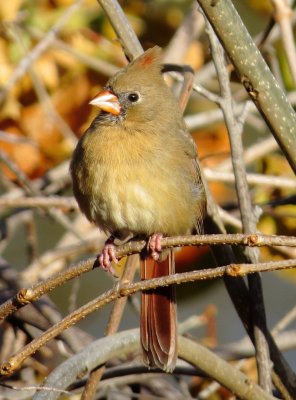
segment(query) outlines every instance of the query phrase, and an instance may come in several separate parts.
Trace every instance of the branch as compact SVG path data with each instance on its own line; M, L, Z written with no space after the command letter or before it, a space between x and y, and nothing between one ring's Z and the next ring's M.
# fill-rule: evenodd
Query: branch
M287 246L296 247L296 237L288 236L280 236L256 234L247 235L243 234L212 234L208 235L195 235L161 238L161 244L163 249L175 247L194 245L206 245L217 246L226 244L261 247L262 246ZM0 321L4 319L23 306L40 298L43 294L47 293L69 281L93 269L97 258L93 257L79 263L73 267L68 269L33 286L29 289L25 288L21 289L13 298L7 301L0 306ZM115 252L115 256L119 259L127 255L139 253L148 245L144 239L140 241L132 241L120 246L116 247ZM62 249L59 250L63 253Z
M127 297L121 297L114 302L113 308L109 317L108 324L105 332L105 336L109 336L117 332L120 323L125 309ZM80 400L86 400L94 398L97 388L105 370L105 365L101 365L99 368L91 372ZM138 259L135 255L129 257L126 263L123 275L122 274L121 281L123 283L128 283L133 281L136 270L138 266Z
M295 86L296 82L296 54L294 40L294 35L292 27L292 22L291 18L292 16L292 12L291 8L286 0L270 0L274 8L274 17L278 24L280 28L281 34L281 39L285 52L286 57L288 62L291 74Z
M285 155L292 169L296 174L296 116L294 111L287 99L285 94L278 85L244 25L230 0L219 1L205 0L197 0L213 27L227 54L236 68L241 81L271 130Z
M38 189L36 189L34 185L32 185L30 181L21 169L11 160L9 158L5 153L0 151L0 163L2 162L4 164L15 174L18 180L22 185L25 192L31 195L36 196L40 196L42 192ZM82 240L80 234L75 230L70 221L61 211L54 208L50 208L46 210L49 216L50 216L57 222L67 230L69 230L77 237Z
M212 234L210 235L193 235L161 238L162 248L166 248L186 246L203 245L214 245L218 246L222 244L240 245L257 247L268 246L283 246L296 247L296 237L290 236L283 236L256 234L247 235L243 234ZM21 306L36 300L45 293L84 273L90 271L97 258L91 258L82 262L75 266L48 279L43 282L37 284L30 289L23 289L13 300L14 306ZM145 240L139 241L132 241L120 246L116 247L115 252L116 258L120 259L124 256L141 252L147 244ZM75 249L73 245L58 249L56 256L51 261L57 258L59 253L61 257L69 257ZM0 319L6 318L8 315L2 311L7 308L7 302L0 306ZM91 239L89 245L89 250L93 249L92 243L93 239ZM13 312L20 307L12 309Z
M61 208L63 211L67 211L78 210L78 205L74 197L58 196L47 196L25 197L16 198L7 196L0 198L0 211L2 207L3 208L47 208L53 207L57 208Z
M246 176L247 182L248 184L272 187L277 187L283 189L283 188L296 190L296 182L295 178L284 177L278 176L268 175L252 173L248 173ZM218 170L216 168L204 168L204 174L208 181L213 182L218 182L233 183L235 182L235 178L234 174L230 172L226 172ZM1 199L0 204L1 206Z
M116 0L98 0L99 5L100 4L108 18L124 50L124 52L130 61L142 54L143 50L141 45L138 39L125 15L120 6Z
M67 43L60 39L55 38L52 43L51 47L59 49L69 54L74 58L91 69L100 73L108 77L113 76L117 71L118 73L119 68L112 64L104 60L90 56L78 50L72 45ZM41 30L37 30L36 27L27 26L26 28L34 39L40 40L44 38L44 34Z
M64 390L72 383L76 381L77 377L115 357L125 358L130 352L140 351L140 342L138 329L135 329L123 332L95 341L82 352L74 356L55 369L48 377L45 384L47 388L52 387L60 390ZM238 370L201 345L183 337L178 336L178 347L179 357L189 362L206 373L227 388L241 399L250 400L269 400L276 399L265 392L255 383ZM55 392L50 393L42 389L34 396L33 400L43 400L41 399L53 400L58 398L59 393Z
M33 340L20 351L3 363L0 368L0 375L9 375L18 369L27 358L33 354L42 346L65 330L99 309L116 300L124 296L129 296L137 292L150 290L159 287L208 279L213 279L225 276L237 277L258 272L274 271L284 269L296 268L296 259L286 260L278 262L273 262L259 263L255 265L245 264L233 264L226 266L171 275L133 283L118 282L113 288L76 310L67 316L61 321L50 328L38 338Z
M220 105L226 122L231 149L232 162L235 179L235 184L244 234L256 231L256 217L252 205L251 198L248 187L245 167L243 161L243 147L242 140L243 122L245 118L241 117L240 120L235 117L229 77L225 62L223 49L209 23L206 21L207 31L211 45L213 59L217 73L220 87L221 97ZM267 328L262 289L260 276L256 274L248 277L250 296L251 316L251 320L253 327L254 342L256 351L256 356L259 379L260 383L264 389L271 393L272 388L271 375L271 365L267 337ZM244 252L247 260L253 264L258 262L259 254L257 249L246 248Z
M277 144L273 137L274 136L269 136L269 137L253 144L244 151L244 157L243 157L245 165L247 165L265 156L273 151L277 149ZM219 165L214 168L219 170L224 172L231 171L232 165L231 158L218 164ZM251 174L248 174L248 178Z

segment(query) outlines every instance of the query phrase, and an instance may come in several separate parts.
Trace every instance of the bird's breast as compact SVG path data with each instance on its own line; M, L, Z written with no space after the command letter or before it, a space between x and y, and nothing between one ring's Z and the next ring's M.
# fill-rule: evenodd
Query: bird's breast
M190 176L189 160L184 160L184 154L176 152L175 157L171 156L172 152L167 143L161 147L154 143L154 149L150 141L141 135L141 141L118 141L112 145L106 142L97 146L92 139L92 145L76 151L72 164L77 167L71 168L73 180L74 193L82 210L88 218L104 230L111 233L118 232L129 232L135 235L143 234L148 235L159 232L169 235L181 234L193 228L196 218L196 192L193 187L192 176Z
M91 219L104 229L112 232L117 231L128 231L134 234L146 232L150 231L155 222L157 208L155 202L155 196L149 191L149 187L145 184L146 176L138 171L125 166L121 168L106 168L106 166L100 166L100 172L95 176L93 185L90 185L91 189L90 197L91 199Z

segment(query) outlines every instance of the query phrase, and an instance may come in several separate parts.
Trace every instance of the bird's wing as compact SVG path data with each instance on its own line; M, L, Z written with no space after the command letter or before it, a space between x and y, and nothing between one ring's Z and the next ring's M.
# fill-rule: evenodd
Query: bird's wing
M197 147L195 142L192 136L188 130L184 121L182 121L180 128L180 134L184 141L185 151L191 161L191 168L192 178L194 185L194 189L196 192L196 223L195 225L197 233L202 233L203 229L203 222L204 216L206 212L206 199L204 187L202 181L200 168L199 161L197 155Z

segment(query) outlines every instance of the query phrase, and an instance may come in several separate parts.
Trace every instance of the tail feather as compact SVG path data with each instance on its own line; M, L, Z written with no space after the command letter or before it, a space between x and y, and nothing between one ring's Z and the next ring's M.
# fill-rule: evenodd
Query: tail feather
M141 341L145 363L150 367L158 367L168 372L172 371L175 366L177 358L177 336L176 311L175 290L175 286L169 286L146 291L142 293L141 313ZM170 275L175 272L174 264L173 251L170 249L169 256L163 261L156 261L149 257L142 260L141 271L141 279L148 279Z

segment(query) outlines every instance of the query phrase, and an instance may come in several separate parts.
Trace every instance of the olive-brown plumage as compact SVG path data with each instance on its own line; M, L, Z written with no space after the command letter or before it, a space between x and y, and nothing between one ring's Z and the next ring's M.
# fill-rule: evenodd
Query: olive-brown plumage
M108 81L104 91L91 102L102 110L80 140L74 152L71 167L74 194L81 209L89 219L109 234L122 239L138 236L150 236L158 233L168 236L184 234L200 227L204 205L204 195L197 162L195 145L185 126L175 98L161 76L161 49L154 47L143 54ZM173 370L176 360L176 323L173 288L165 288L143 294L141 332L145 361L151 366L158 366L166 370ZM159 274L164 275L174 272L172 253L165 261L158 261L157 250L142 265L142 278L146 279ZM108 261L101 260L104 267L108 266ZM107 250L107 255L113 253Z

